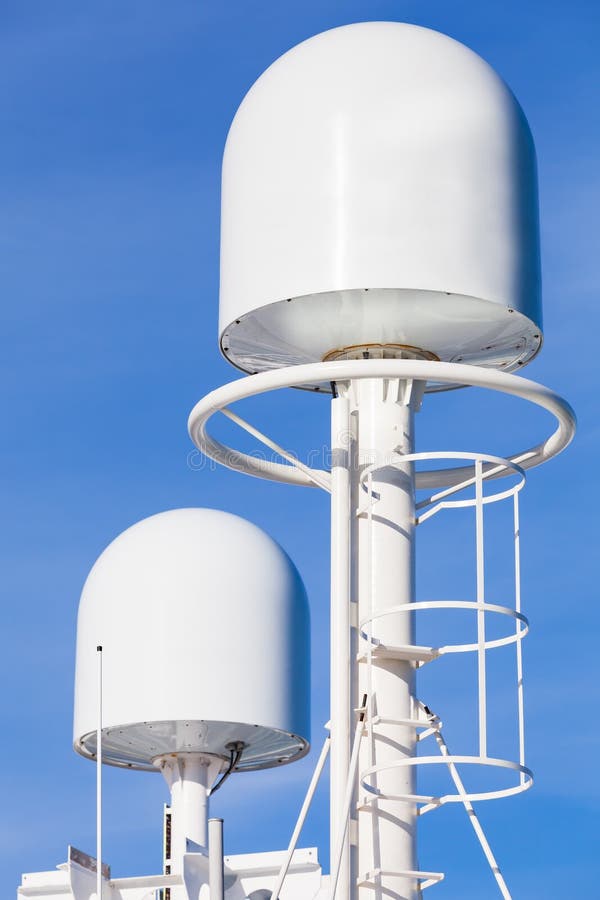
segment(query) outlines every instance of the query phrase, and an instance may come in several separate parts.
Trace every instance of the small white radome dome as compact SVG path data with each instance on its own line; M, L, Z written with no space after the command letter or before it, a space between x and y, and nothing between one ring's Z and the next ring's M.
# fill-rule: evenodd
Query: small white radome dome
M243 742L244 749L238 769L260 768L290 761L308 752L310 700L310 646L308 605L304 586L293 563L279 545L255 525L235 515L212 509L189 508L167 511L142 520L117 537L98 558L83 588L78 615L74 729L74 748L84 756L95 756L97 717L97 645L103 648L103 761L151 770L155 759L168 753L197 752L229 758L228 743Z
M485 61L454 39L423 27L394 22L365 22L328 30L292 48L264 72L242 101L229 132L223 162L220 311L220 340L223 353L236 366L250 372L361 353L389 356L415 352L427 358L492 366L508 371L528 362L542 346L536 162L533 142L525 116L509 88Z

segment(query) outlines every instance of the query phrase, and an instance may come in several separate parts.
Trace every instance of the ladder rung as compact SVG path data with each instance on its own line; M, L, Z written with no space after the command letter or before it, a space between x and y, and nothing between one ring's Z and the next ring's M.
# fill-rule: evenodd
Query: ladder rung
M439 655L439 649L431 647L410 645L400 646L387 646L379 643L370 653L371 659L393 659L409 661L428 662L436 659ZM357 656L357 661L362 662L367 661L369 657L368 651L361 651Z

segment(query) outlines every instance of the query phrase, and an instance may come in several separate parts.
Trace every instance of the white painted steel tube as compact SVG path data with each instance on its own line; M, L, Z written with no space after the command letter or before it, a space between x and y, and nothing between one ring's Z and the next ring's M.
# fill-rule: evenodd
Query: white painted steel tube
M352 441L348 398L340 396L333 399L331 407L331 572L330 671L330 735L331 739L330 762L330 861L333 866L337 850L337 840L343 826L345 793L351 755L352 703L351 699L350 564L351 516L350 497L350 454ZM338 880L339 897L346 898L350 896L350 875L349 844L346 830L344 834Z
M185 830L185 836L198 845L205 848L208 846L208 791L212 783L208 776L209 768L206 762L202 757L192 754L184 756L184 768L181 781L183 806L183 818Z
M183 857L186 852L188 839L205 850L208 848L208 793L224 763L218 758L196 753L182 753L168 756L156 761L169 787L171 794L172 826L172 871L180 874L183 870Z
M208 823L209 874L209 896L210 900L224 900L224 868L223 845L223 819L219 818L209 818Z
M398 454L410 454L413 449L413 411L406 397L406 382L399 380L369 379L353 382L350 389L352 412L357 418L357 460L351 471L353 482L359 484L362 468L375 463L379 466L371 475L372 505L370 514L354 518L359 614L359 620L380 614L391 607L414 602L414 479L412 462L398 463ZM370 900L374 897L413 900L419 895L416 878L394 873L418 870L416 854L416 805L412 802L372 798L367 802L359 802L358 821L358 845L353 874L353 884L367 873L380 871L377 887L361 886L353 896ZM368 705L376 717L370 730L370 740L361 745L360 770L367 769L373 760L376 766L415 755L416 729L405 720L414 720L414 667L410 661L377 655L369 662L355 665L356 696L373 691ZM381 645L404 646L414 644L414 618L412 614L377 618L372 624L372 635ZM415 766L390 768L372 778L382 794L400 795L415 793ZM385 466L391 458L395 464Z

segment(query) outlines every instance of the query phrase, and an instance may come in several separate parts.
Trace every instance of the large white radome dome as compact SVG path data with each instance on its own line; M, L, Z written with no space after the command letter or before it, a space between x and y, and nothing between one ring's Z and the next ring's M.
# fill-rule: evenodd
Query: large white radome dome
M220 340L223 353L235 365L248 372L361 354L387 357L404 355L492 366L509 372L528 362L542 346L536 161L533 142L525 116L509 88L487 63L460 42L427 28L395 22L367 22L336 28L305 41L282 56L257 80L239 107L228 136L223 163L220 316Z
M75 748L85 756L96 754L97 696L97 645L103 647L103 761L139 768L153 768L153 760L169 753L199 753L229 758L228 744L241 741L245 747L238 768L259 768L293 760L308 751L310 694L309 612L305 591L296 568L281 547L258 527L234 515L212 509L176 509L149 517L123 532L99 557L84 586L78 614L74 733Z

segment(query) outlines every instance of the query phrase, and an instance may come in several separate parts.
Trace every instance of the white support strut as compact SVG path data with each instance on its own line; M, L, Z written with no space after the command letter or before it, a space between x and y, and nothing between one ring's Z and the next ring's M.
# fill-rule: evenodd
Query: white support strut
M330 747L330 738L328 735L325 740L312 776L295 826L286 852L285 858L277 878L276 884L271 896L271 900L279 900L279 896L293 857L294 852L308 812L328 755Z
M381 645L414 645L414 614L381 617L391 606L414 603L414 483L413 462L402 462L402 457L413 452L413 384L399 379L362 379L351 383L348 391L357 431L356 451L351 470L353 490L357 508L363 492L361 482L364 468L374 466L369 482L370 512L355 515L352 539L359 621L371 617L372 640ZM412 900L418 896L418 880L410 874L418 869L416 854L416 803L372 796L366 802L358 795L357 849L353 859L353 888L348 897L372 900L373 886L362 883L363 872L377 872L375 896ZM413 724L415 666L409 659L387 658L384 652L370 658L368 665L354 662L354 704L365 694L369 697L369 741L361 744L360 771L416 754L416 730ZM395 768L374 776L378 787L386 794L398 795L415 793L415 767Z
M468 798L464 785L457 768L451 757L440 727L433 732L442 756L447 759L448 769L471 823L504 900L511 900L511 896L498 864L471 802Z

